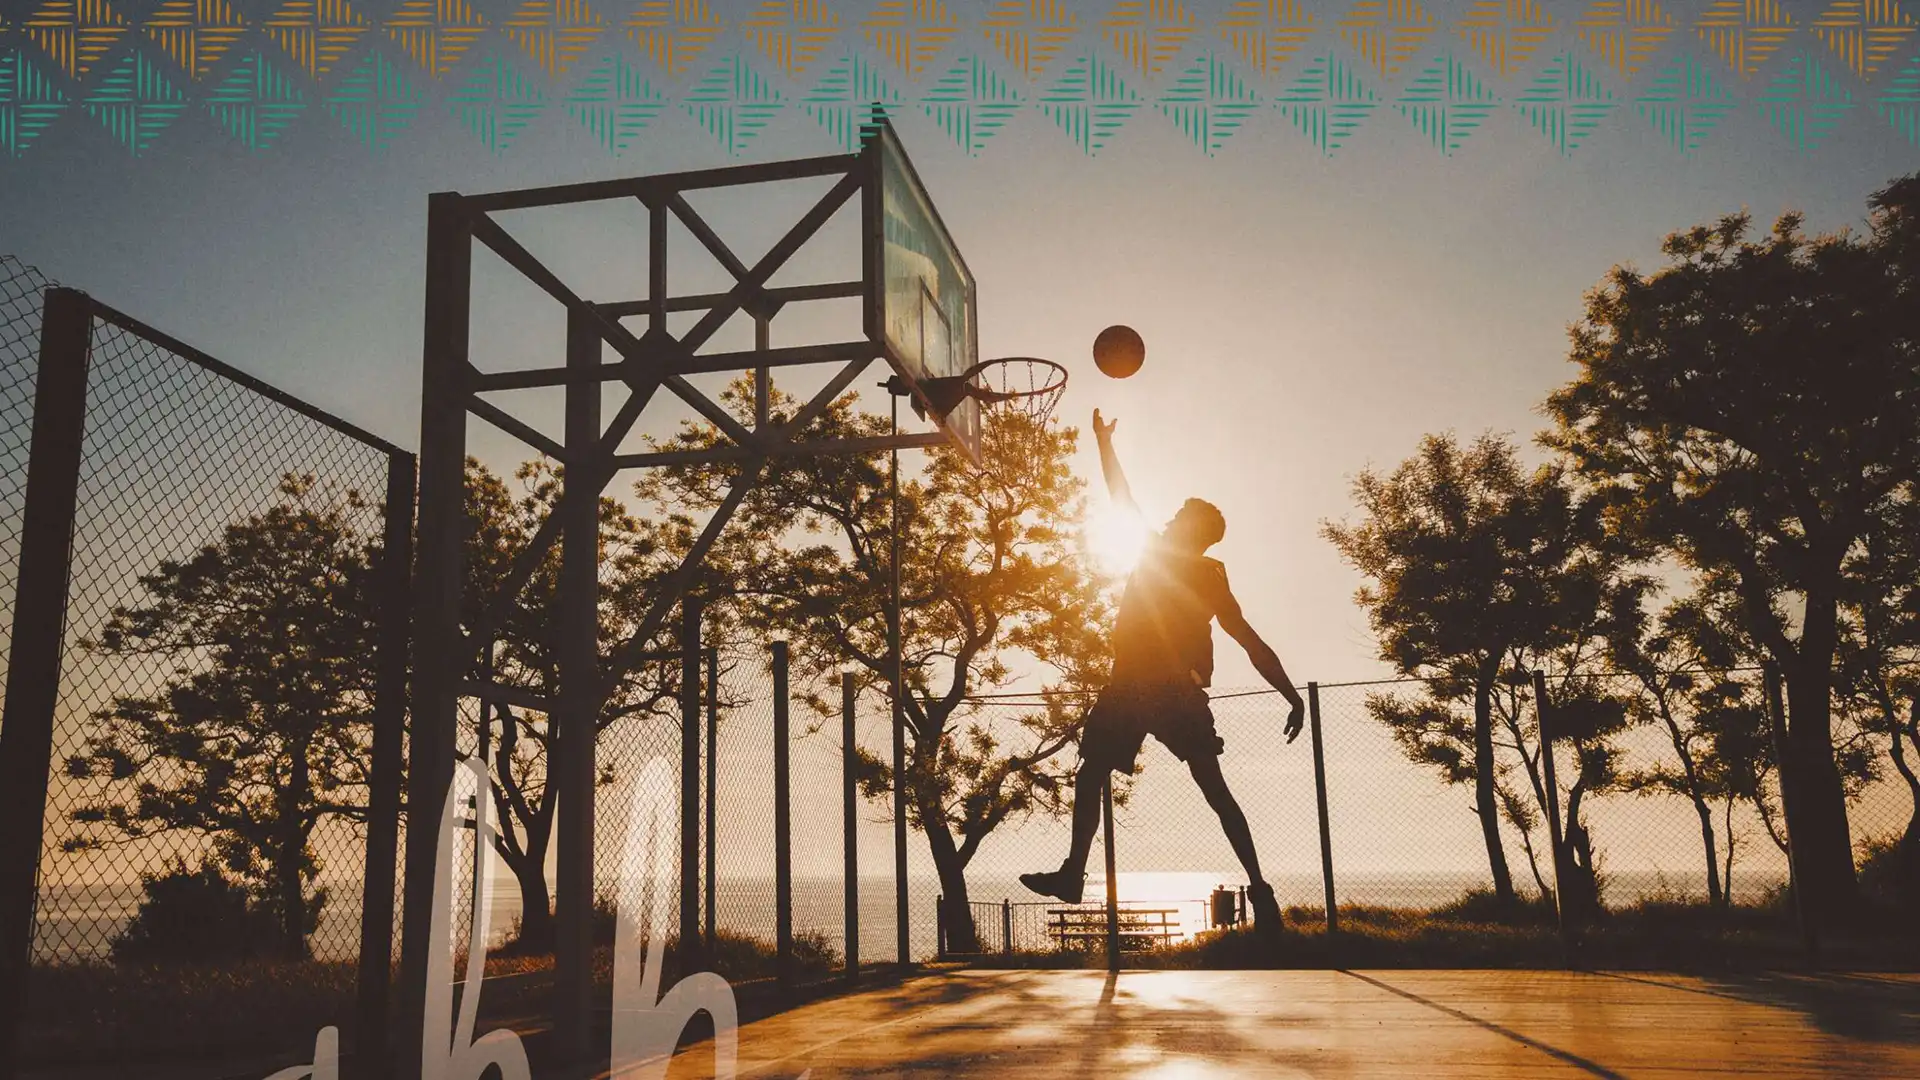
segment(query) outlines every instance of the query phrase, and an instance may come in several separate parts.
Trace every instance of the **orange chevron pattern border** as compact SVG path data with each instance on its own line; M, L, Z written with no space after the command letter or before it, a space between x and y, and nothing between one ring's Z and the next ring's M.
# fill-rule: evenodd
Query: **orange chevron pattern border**
M1547 49L1553 68L1619 113L1684 132L1662 141L1696 151L1703 125L1734 109L1786 109L1775 100L1793 72L1819 73L1821 90L1850 105L1822 123L1867 125L1920 145L1910 121L1920 82L1920 0L1690 0L1683 12L1677 0L1458 0L1441 20L1423 0L724 0L382 0L380 13L366 0L138 0L34 0L16 0L0 23L0 63L27 65L64 102L92 101L108 79L161 79L185 103L219 112L215 91L268 64L294 97L319 102L342 124L372 107L417 110L423 101L406 66L471 89L482 67L516 79L515 132L539 122L539 102L572 102L568 87L535 87L526 78L535 66L556 83L591 65L600 84L645 87L643 112L696 103L702 122L722 123L730 153L787 111L782 102L814 102L828 80L881 86L905 115L970 118L961 147L978 154L987 132L1037 109L1059 122L1079 116L1075 87L1124 87L1137 109L1102 112L1100 143L1139 116L1177 117L1189 126L1233 110L1233 124L1257 127L1261 108L1299 105L1301 91L1275 82L1310 56L1310 81L1337 74L1382 103L1405 103L1428 91L1392 82L1444 77L1505 97L1498 82L1537 78ZM0 85L0 132L26 122L30 101ZM0 140L0 158L17 157L32 140ZM1572 113L1542 106L1527 115L1559 123ZM1744 104L1723 88L1754 76ZM1184 132L1216 150L1212 126ZM639 126L606 143L624 148ZM1657 65L1654 83L1628 89ZM148 142L170 127L140 128Z

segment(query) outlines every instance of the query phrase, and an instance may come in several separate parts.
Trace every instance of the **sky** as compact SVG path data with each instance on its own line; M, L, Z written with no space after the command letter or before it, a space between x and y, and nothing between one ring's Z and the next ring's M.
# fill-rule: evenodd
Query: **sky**
M898 132L977 279L980 353L1053 357L1072 371L1058 420L1084 429L1094 407L1119 420L1117 446L1143 505L1162 518L1190 495L1215 501L1230 523L1219 549L1246 611L1300 682L1384 675L1353 593L1360 581L1319 534L1322 522L1352 514L1351 481L1364 468L1391 469L1430 431L1509 432L1524 443L1544 424L1536 405L1569 376L1566 335L1588 290L1617 262L1656 267L1663 234L1746 207L1762 220L1796 207L1822 230L1860 221L1868 193L1920 164L1920 153L1871 104L1920 45L1911 35L1873 78L1860 79L1804 25L1815 13L1790 4L1798 34L1743 80L1689 28L1705 4L1670 4L1677 29L1630 80L1596 58L1572 27L1584 5L1545 3L1556 29L1504 78L1452 30L1467 4L1426 4L1436 29L1393 75L1382 74L1333 29L1344 5L1306 3L1319 22L1299 54L1274 74L1240 73L1264 100L1280 95L1318 55L1338 57L1383 99L1339 150L1327 156L1273 103L1257 109L1209 155L1150 103L1175 74L1212 54L1234 59L1217 29L1228 3L1186 4L1195 31L1150 76L1139 74L1097 28L1109 5L1071 4L1080 32L1041 79L1022 77L978 30L986 3L948 4L960 29L915 79L896 72ZM263 152L241 146L197 103L136 158L84 110L72 109L15 158L0 157L0 249L409 449L417 444L426 197L837 153L834 137L795 103L833 55L872 49L854 30L869 6L846 0L834 52L794 77L729 30L700 62L742 55L790 101L733 153L683 109L671 104L616 158L557 106L546 109L499 154L455 121L448 95L488 55L543 77L498 27L509 5L491 0L474 6L493 25L441 79L408 67L429 102L383 153L372 154L316 103ZM1082 52L1100 58L1148 99L1092 154L1032 103L969 155L914 101L955 58L977 56L1036 97ZM645 220L635 207L505 222L585 294L600 300L644 296ZM475 363L561 362L558 310L476 259ZM1419 70L1444 54L1460 59L1506 102L1446 155L1391 104ZM1510 103L1562 52L1583 63L1620 103L1571 153L1563 153ZM1682 154L1629 104L1655 72L1692 57L1737 103L1693 154ZM1854 102L1816 149L1801 148L1760 110L1761 91L1814 60ZM743 255L757 254L805 208L805 185L792 197L694 199ZM1093 335L1113 322L1135 326L1148 344L1145 368L1126 382L1103 378L1090 362ZM858 310L828 304L774 321L774 345L837 337ZM618 54L672 94L685 84L654 71L633 40L608 32L591 55ZM507 465L513 449L475 422L474 449ZM1256 681L1244 657L1225 649L1218 684ZM278 55L256 26L235 50ZM394 65L412 64L398 42L373 35ZM51 63L15 32L0 46ZM662 432L685 414L663 408L645 426ZM1099 473L1088 438L1079 465L1095 485ZM746 5L713 4L717 21L738 20ZM0 13L17 25L28 3L6 0ZM196 94L233 61L198 81L172 76ZM529 415L551 416L550 402L528 396ZM99 76L61 83L83 97ZM123 3L135 24L153 3ZM391 4L362 4L375 23Z
M1221 506L1229 528L1218 550L1251 623L1273 644L1296 681L1334 683L1387 676L1353 592L1362 582L1321 536L1322 523L1353 514L1352 482L1363 469L1391 470L1429 432L1508 432L1532 454L1544 396L1573 376L1566 337L1588 291L1617 263L1656 268L1663 235L1746 208L1762 222L1796 208L1819 230L1860 223L1869 193L1920 166L1920 146L1874 104L1904 85L1920 96L1920 34L1897 35L1867 77L1811 30L1827 4L1784 3L1793 31L1775 48L1755 32L1744 76L1693 25L1714 10L1708 0L1659 4L1674 26L1630 76L1607 63L1577 33L1589 0L1508 5L1549 18L1552 30L1500 66L1457 28L1471 0L1422 3L1431 31L1385 72L1337 24L1357 6L1347 0L1302 0L1314 23L1293 57L1261 74L1219 32L1234 0L1155 5L1190 22L1143 73L1103 27L1119 0L1064 2L1078 29L1038 75L1025 72L981 31L989 0L945 3L957 29L905 74L859 31L881 0L824 0L840 27L804 70L786 70L738 27L748 3L711 2L719 33L684 75L665 75L634 39L609 29L565 76L549 77L500 26L520 0L474 0L486 28L436 77L380 26L401 0L357 0L372 29L328 76L310 79L262 29L266 0L233 0L251 26L196 79L144 31L117 41L86 76L71 74L19 29L44 0L0 1L0 250L407 449L418 445L427 194L482 192L838 153L837 139L802 106L843 57L857 56L901 93L895 127L977 281L980 354L1047 356L1071 370L1058 421L1086 429L1095 407L1120 423L1115 442L1141 503L1159 520L1192 495ZM1477 834L1465 800L1401 757L1363 714L1362 688L1327 689L1328 765L1342 871L1478 872ZM1249 800L1263 848L1297 900L1318 894L1304 748L1276 741L1270 697L1221 703L1229 776ZM647 234L637 205L509 215L501 222L583 295L599 301L644 296ZM191 104L135 156L86 108L70 107L21 151L11 103L24 57L72 102L100 94L135 47ZM475 257L473 361L483 369L562 362L560 310L487 257ZM1619 798L1591 811L1618 871L1693 875L1695 826L1680 804ZM268 149L252 150L224 129L206 97L255 54L285 68L307 103ZM611 56L671 99L617 157L559 104ZM322 106L373 55L424 95L418 114L376 154ZM690 200L744 259L762 253L826 186L818 180L775 191L711 193ZM1374 111L1329 154L1274 99L1299 95L1318 58L1331 58L1376 96ZM757 133L724 144L681 101L715 66L738 61L785 99ZM458 115L456 94L503 61L550 98L505 147L491 147ZM968 153L920 102L969 59L984 73L971 88L1010 86L1025 102ZM1092 151L1045 108L1085 56L1142 100ZM1673 70L1707 78L1732 108L1685 153L1632 104ZM1263 102L1203 148L1154 102L1190 71L1213 72ZM1519 106L1570 59L1614 105L1576 145L1558 146ZM1396 104L1432 69L1501 98L1477 126L1456 110L1448 154ZM1197 834L1143 831L1122 844L1121 868L1226 873L1231 859L1210 829ZM1042 821L1006 831L976 869L983 897L1058 853L1060 832ZM841 302L787 310L773 324L773 345L842 340L859 332L858 307ZM1162 754L1124 818L1164 823L1202 812L1176 766ZM744 873L764 864L761 766L740 767L737 824L721 828ZM1090 360L1094 335L1116 322L1137 328L1148 346L1144 369L1124 382L1101 377ZM845 217L831 222L797 268L831 281L857 271L857 229ZM730 284L682 228L670 237L675 292L710 291ZM1841 101L1829 127L1795 128L1795 100L1769 116L1760 99L1801 88ZM495 468L510 469L525 453L478 421L469 445ZM1220 635L1217 687L1254 685L1252 665ZM861 835L865 873L890 865L888 830L869 819ZM516 395L513 408L556 433L555 395ZM1777 871L1750 822L1741 840L1757 884ZM831 873L838 847L827 839L801 855L807 873ZM642 433L665 433L688 414L670 403L647 416ZM832 820L831 789L815 784L802 820ZM113 0L136 28L162 0ZM589 0L616 27L638 1ZM1090 438L1077 463L1102 508ZM863 740L884 746L883 716L863 717ZM781 386L803 393L825 376L781 374ZM747 329L736 322L713 345L744 348Z

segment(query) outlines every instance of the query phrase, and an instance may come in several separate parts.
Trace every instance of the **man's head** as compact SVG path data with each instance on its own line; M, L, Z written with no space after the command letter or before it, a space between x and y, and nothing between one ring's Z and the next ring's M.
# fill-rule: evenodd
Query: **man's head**
M1167 526L1164 535L1171 546L1195 554L1202 553L1223 538L1226 526L1223 513L1211 503L1195 498L1186 501Z

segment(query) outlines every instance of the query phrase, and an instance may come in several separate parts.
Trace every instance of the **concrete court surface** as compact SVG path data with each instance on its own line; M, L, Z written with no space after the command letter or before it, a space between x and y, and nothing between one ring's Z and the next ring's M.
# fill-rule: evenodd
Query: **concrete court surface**
M1062 1080L1097 1077L1131 1080L1207 1080L1218 1077L1393 1077L1570 1080L1590 1078L1881 1077L1920 1080L1920 976L1823 974L1708 977L1544 971L1288 971L964 971L810 1004L742 1027L737 1076L754 1078L933 1077ZM671 1080L713 1076L711 1046L685 1049L670 1065Z

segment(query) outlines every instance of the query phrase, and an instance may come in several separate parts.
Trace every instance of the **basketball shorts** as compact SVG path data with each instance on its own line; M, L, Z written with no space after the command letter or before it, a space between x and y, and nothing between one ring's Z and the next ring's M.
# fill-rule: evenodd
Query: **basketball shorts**
M1089 713L1080 743L1083 762L1113 771L1132 772L1147 734L1151 734L1183 762L1198 757L1217 757L1224 751L1224 740L1218 735L1205 690L1186 681L1166 684L1111 686L1102 691Z

